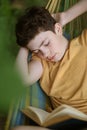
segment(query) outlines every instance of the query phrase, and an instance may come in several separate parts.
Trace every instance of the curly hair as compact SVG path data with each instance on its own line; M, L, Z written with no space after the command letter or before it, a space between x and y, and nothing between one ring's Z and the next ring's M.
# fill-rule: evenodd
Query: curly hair
M48 10L43 7L31 7L29 10L29 8L25 10L25 11L24 15L20 17L16 25L16 32L17 44L23 47L27 47L26 46L29 42L31 40L39 33L42 31L45 31L50 30L54 32L54 25L56 22L49 12Z

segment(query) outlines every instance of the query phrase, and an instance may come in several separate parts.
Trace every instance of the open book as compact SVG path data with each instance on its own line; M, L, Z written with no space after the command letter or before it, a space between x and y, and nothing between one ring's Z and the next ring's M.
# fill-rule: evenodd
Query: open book
M22 111L23 113L34 121L41 126L47 127L53 125L57 123L64 122L65 120L74 119L85 121L87 121L87 115L78 110L77 109L67 105L61 105L61 106L57 108L50 113L43 110L42 109L30 106L24 109L22 109Z

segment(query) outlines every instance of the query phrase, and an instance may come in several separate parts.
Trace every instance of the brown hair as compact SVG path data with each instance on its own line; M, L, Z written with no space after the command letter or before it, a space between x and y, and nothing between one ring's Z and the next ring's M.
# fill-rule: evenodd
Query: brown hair
M16 36L18 45L25 47L31 39L33 39L39 32L44 31L50 30L54 32L54 25L56 22L51 15L48 10L47 10L43 7L31 7L29 10L29 8L25 11L24 15L20 17L16 25Z

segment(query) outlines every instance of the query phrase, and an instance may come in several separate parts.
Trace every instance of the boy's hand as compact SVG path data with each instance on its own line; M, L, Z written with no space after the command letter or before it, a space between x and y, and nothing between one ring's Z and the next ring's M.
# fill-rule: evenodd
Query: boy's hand
M20 50L23 54L24 53L28 54L29 52L29 50L27 48L23 47L21 47Z
M61 17L61 13L53 13L52 16L57 22L59 22Z
M65 11L60 13L57 12L57 13L52 14L53 18L59 23L60 23L62 27L64 26L73 20L77 17L86 12L87 10L87 0L79 0L77 3Z
M65 25L64 20L65 22L64 17L64 12L60 12L62 13L53 13L52 16L56 21L56 22L60 23L62 27Z
M18 60L26 58L24 59L27 60L29 52L30 51L26 48L24 47L21 47L19 51L18 57L17 55Z

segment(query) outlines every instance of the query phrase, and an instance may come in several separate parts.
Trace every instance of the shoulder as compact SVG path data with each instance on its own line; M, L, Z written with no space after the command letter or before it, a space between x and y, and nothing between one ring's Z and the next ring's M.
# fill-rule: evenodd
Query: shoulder
M41 63L43 67L43 69L45 65L45 68L48 63L47 61L41 58L33 53L32 56L32 60L37 61Z
M85 29L83 30L81 35L85 36L86 39L87 37L87 29Z
M87 46L87 29L84 29L80 34L79 36L71 40L74 44L78 45Z
M84 45L87 45L87 29L84 29L79 37L79 41Z
M42 62L41 58L34 54L33 53L30 61L30 63L34 64L32 65L36 67L35 68L37 67L39 70L39 68L43 68L42 63Z

